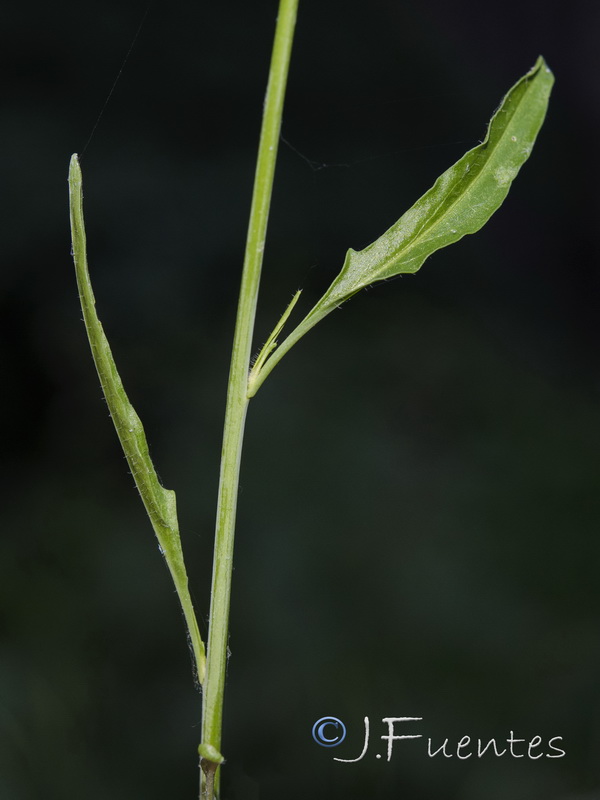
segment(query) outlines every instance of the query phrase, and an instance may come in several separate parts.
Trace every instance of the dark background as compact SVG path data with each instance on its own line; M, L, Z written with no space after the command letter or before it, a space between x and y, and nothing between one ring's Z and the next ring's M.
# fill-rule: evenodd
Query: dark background
M599 449L597 176L600 111L600 6L595 2L301 1L280 153L257 324L257 348L298 286L304 288L300 311L306 311L338 272L347 247L363 248L395 221L448 166L479 141L503 93L543 54L558 78L545 127L506 203L481 233L433 256L419 273L364 292L310 333L278 367L250 406L239 509L224 736L226 800L297 798L447 800L589 800L600 798ZM142 1L5 4L0 42L2 421L0 796L4 800L196 798L200 709L177 601L112 428L88 351L70 258L66 177L70 154L82 151L148 6ZM206 629L215 502L228 361L276 2L155 2L83 158L89 253L98 307L129 394L144 422L162 481L177 491L184 547L201 626ZM409 732L443 739L563 736L565 758L427 758L425 739L397 743L391 763L374 758L386 716L423 716ZM326 714L345 720L349 738L337 751L318 747L311 738L312 723ZM359 755L364 716L371 718L372 747L357 765L332 762Z

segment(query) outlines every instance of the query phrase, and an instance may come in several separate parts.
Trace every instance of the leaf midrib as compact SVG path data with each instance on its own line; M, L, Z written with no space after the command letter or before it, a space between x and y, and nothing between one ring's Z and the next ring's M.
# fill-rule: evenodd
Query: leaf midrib
M468 182L466 188L440 214L425 222L420 231L412 238L408 244L401 246L394 256L385 261L381 268L375 271L374 276L368 281L380 280L386 277L385 273L394 262L406 257L406 252L416 247L423 238L425 234L441 223L450 213L456 204L464 200L477 184L486 165L485 163L473 176ZM514 107L497 141L492 146L487 155L486 164L490 161L507 132L509 126L526 96L526 90ZM493 118L485 140L467 153L449 169L453 169L471 153L472 154L479 149L490 144L490 135L493 123L502 108L502 103ZM530 81L538 75L541 64L534 74L528 77ZM357 254L364 253L367 248ZM509 189L512 181L507 184Z

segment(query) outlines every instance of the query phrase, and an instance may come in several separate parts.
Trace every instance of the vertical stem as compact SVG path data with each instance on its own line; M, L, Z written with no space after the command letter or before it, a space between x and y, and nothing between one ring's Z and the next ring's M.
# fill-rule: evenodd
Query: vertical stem
M284 98L298 4L298 0L280 0L279 9L264 109L234 339L229 379L222 451L214 555L206 673L204 685L202 740L199 750L204 771L213 770L223 761L220 751L226 662L234 535L240 464L245 421L248 403L248 379L254 323L280 130ZM213 795L208 780L205 792L206 796Z

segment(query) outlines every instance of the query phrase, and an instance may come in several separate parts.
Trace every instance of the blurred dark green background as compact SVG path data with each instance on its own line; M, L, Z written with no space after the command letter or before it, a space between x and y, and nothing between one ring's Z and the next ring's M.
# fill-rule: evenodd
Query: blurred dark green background
M600 798L600 697L598 267L598 138L600 123L600 6L593 1L492 3L301 0L274 199L256 334L258 348L298 286L305 288L300 310L307 310L339 270L347 247L363 248L399 217L445 168L478 142L503 93L543 54L558 77L549 115L533 154L502 208L480 234L434 256L419 274L372 288L322 323L279 366L250 407L242 477L225 716L224 800L303 798L410 800L591 800ZM146 2L66 2L5 4L0 39L3 438L0 695L0 797L4 800L155 800L196 798L200 708L177 601L112 428L88 351L70 259L66 178L70 153L82 151L146 9ZM212 534L228 359L276 2L155 2L83 158L90 261L99 309L128 391L143 420L163 483L176 490L193 592L204 631L208 608ZM563 736L566 758L427 758L425 740L397 743L391 763L374 758L387 716L422 716L409 732L442 739ZM336 750L321 748L310 739L313 722L326 714L345 720L349 739ZM372 722L372 747L356 765L332 762L359 754L364 716Z

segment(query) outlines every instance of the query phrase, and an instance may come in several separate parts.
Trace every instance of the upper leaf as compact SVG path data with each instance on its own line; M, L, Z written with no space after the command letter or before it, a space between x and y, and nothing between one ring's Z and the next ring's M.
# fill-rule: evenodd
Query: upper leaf
M416 272L431 254L480 229L503 202L520 168L529 156L544 119L554 78L541 55L533 68L512 87L491 119L485 139L441 175L432 187L400 219L372 244L360 251L348 250L342 269L327 291L305 318L272 355L250 374L249 395L253 395L272 368L297 340L327 314L361 289L375 282L401 274Z
M392 277L401 273L415 273L432 253L480 229L503 202L516 175L529 156L545 116L554 77L541 56L533 68L511 89L492 118L484 141L471 150L439 177L431 189L387 231L372 244L361 251L349 250L340 273L319 303L319 307L337 305L362 288L376 281Z

